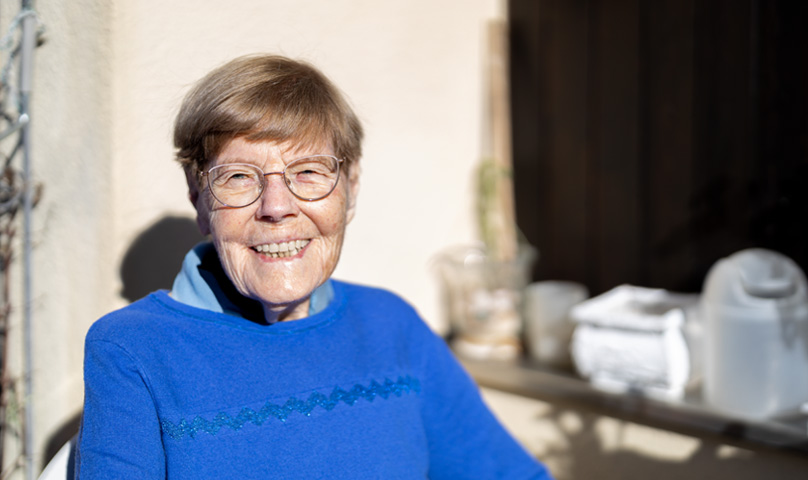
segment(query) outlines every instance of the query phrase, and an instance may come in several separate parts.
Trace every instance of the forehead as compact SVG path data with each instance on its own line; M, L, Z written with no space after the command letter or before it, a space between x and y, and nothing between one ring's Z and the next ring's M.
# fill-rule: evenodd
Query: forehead
M270 140L249 140L243 137L237 137L226 142L214 160L213 164L218 164L238 162L259 163L257 164L279 161L287 162L305 156L317 154L333 155L332 148L313 142L303 143L295 141L278 142Z

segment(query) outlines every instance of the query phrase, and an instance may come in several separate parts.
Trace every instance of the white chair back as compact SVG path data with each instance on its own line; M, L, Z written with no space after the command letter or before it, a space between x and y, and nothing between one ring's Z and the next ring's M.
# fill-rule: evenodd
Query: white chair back
M64 445L50 461L40 476L38 480L73 480L74 476L74 456L77 437L73 437L69 442Z

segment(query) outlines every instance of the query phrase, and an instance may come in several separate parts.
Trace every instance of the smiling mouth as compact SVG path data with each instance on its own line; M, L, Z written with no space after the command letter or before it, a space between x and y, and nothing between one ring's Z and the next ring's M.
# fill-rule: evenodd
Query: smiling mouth
M252 247L258 253L274 258L282 258L293 257L299 253L309 244L310 240L295 240L287 242L263 244Z

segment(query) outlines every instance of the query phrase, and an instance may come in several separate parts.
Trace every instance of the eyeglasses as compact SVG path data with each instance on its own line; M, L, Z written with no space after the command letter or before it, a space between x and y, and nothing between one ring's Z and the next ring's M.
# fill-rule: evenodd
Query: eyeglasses
M341 159L328 155L314 155L293 160L285 166L283 171L265 173L256 165L239 163L218 165L200 174L207 177L208 186L215 199L226 206L236 208L246 207L259 199L267 185L266 177L270 175L282 175L284 182L292 194L303 201L315 201L326 197L335 189L339 178Z

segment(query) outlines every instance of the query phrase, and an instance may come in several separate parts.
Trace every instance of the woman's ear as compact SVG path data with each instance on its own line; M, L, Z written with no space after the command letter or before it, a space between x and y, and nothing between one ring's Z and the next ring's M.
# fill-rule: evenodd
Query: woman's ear
M355 162L351 167L348 177L348 195L347 220L348 224L353 218L355 214L356 203L360 185L359 177L360 169L358 162Z
M210 235L210 230L209 217L210 213L209 209L201 194L200 186L198 177L189 169L185 169L186 180L188 187L188 197L197 212L196 219L198 227L202 235Z

